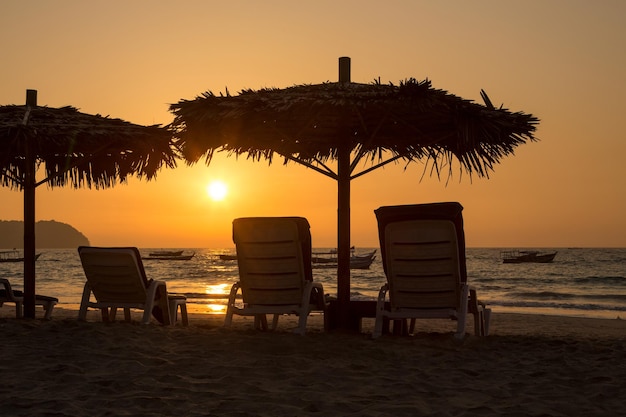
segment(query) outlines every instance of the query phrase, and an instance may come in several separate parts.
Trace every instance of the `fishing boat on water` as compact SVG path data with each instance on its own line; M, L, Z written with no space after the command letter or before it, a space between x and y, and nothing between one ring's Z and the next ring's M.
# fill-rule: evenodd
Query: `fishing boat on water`
M187 253L183 250L178 250L174 251L154 251L149 253L149 256L141 258L144 260L160 260L164 261L164 260L168 261L191 260L195 256L195 252Z
M337 268L337 251L333 249L327 252L312 252L312 268ZM363 254L355 255L355 248L351 247L350 269L369 269L370 266L375 259L376 250ZM219 254L219 259L225 261L233 261L237 260L237 254Z
M7 263L22 262L24 261L24 257L19 251L15 250L6 250L4 251L0 251L0 263ZM41 255L41 253L37 253L35 256L36 261Z
M510 250L508 251L501 251L501 257L504 263L549 263L553 261L558 251L547 252L543 251L529 250Z
M149 253L149 256L153 257L164 256L180 256L182 255L184 251L182 250L171 251L169 250L164 250L160 251L154 251Z
M314 252L312 258L313 268L337 268L337 249L333 249L327 252ZM370 266L375 259L376 250L371 251L364 254L356 254L355 248L351 246L350 269L369 269Z

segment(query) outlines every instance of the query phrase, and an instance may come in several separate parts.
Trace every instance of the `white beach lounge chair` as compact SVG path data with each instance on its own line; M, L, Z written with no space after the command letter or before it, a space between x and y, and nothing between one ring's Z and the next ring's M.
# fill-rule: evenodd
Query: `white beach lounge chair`
M124 308L125 320L130 322L130 309L138 309L143 310L142 323L149 323L152 314L162 324L175 324L177 320L177 313L180 308L183 326L188 324L188 318L186 306L186 299L185 295L168 294L165 282L147 279L139 251L134 247L115 247L105 248L80 246L78 251L86 278L79 314L79 320L85 321L88 308L101 309L103 321L114 321L117 309ZM91 300L92 293L96 301Z
M411 327L409 331L413 332L416 318L444 318L457 320L457 328L455 337L461 339L465 336L466 317L468 312L474 315L474 334L484 336L488 334L491 309L486 308L476 299L476 291L467 284L467 279L462 211L462 206L456 202L382 207L375 211L379 227L379 237L384 269L387 279L387 284L383 285L379 293L377 305L374 338L381 336L384 319L411 319ZM385 302L387 292L389 296L389 303Z
M260 217L256 218L241 218L233 220L233 237L236 247L240 281L233 285L229 296L224 326L231 326L233 315L254 316L256 329L267 330L266 314L274 314L272 329L276 327L280 314L294 314L299 316L299 324L295 332L301 334L306 333L306 324L309 313L316 309L325 313L327 308L322 283L313 283L311 260L311 238L308 221L300 217ZM243 301L243 306L237 305L236 295L241 290Z
M23 318L23 309L24 295L22 291L18 290L13 290L8 279L0 278L0 307L2 307L4 303L15 303L16 307L16 318ZM35 297L35 305L41 305L45 313L43 318L47 320L51 318L54 306L58 303L58 298L47 296L37 294Z

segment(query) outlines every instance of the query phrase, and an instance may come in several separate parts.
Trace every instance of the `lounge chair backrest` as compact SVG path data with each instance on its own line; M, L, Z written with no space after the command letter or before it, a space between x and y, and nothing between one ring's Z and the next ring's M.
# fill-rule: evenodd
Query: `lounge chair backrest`
M413 220L387 224L386 229L386 253L387 277L390 292L389 296L392 308L445 308L458 306L459 302L460 278L457 245L454 226L451 222L443 220Z
M301 304L305 280L312 281L310 225L306 219L299 217L257 217L255 218L241 218L233 220L233 239L236 246L241 287L244 303L259 305L293 305Z
M146 290L148 284L139 251L133 247L106 248L90 247L79 247L78 251L85 274L94 295L99 302L145 303L146 298Z
M382 207L375 211L379 224L379 234L383 264L389 287L389 298L392 308L453 308L459 305L461 283L466 281L465 249L461 212L463 207L457 203L438 203L421 205Z
M379 239L384 268L386 273L386 264L384 261L386 257L385 246L383 243L385 240L385 228L387 224L395 222L410 220L446 220L450 221L454 224L459 255L461 282L467 282L467 276L465 242L464 227L462 213L463 208L461 204L457 202L444 202L438 203L391 206L384 206L375 210L375 214L377 218L378 222Z

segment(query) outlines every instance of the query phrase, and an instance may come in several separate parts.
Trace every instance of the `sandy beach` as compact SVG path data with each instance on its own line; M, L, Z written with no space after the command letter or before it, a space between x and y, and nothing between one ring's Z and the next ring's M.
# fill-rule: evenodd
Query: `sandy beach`
M189 327L117 322L105 325L94 311L87 322L76 321L77 311L56 308L52 320L15 320L11 306L0 308L1 352L0 415L15 416L341 416L562 416L583 415L587 416L626 415L626 320L590 319L553 316L493 313L490 337L480 338L471 335L461 342L452 339L452 322L433 320L420 323L420 332L410 338L387 335L373 341L369 334L323 333L321 316L311 317L306 337L290 333L296 322L283 318L276 332L254 332L251 319L236 318L231 329L222 328L223 315L191 315Z

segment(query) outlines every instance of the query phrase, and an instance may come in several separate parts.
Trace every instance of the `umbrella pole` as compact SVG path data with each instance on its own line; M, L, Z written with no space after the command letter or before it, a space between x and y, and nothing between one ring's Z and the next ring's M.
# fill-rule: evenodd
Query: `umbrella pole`
M338 244L337 295L337 311L338 325L340 329L348 330L352 327L350 313L350 221L350 183L351 167L350 156L351 150L349 144L351 138L339 138L340 146L338 146L337 160L338 164L337 172L338 178ZM351 79L350 69L351 65L351 61L349 57L339 57L339 70L338 81L341 83L350 83Z
M339 148L338 153L338 258L337 281L338 319L339 328L348 329L350 327L350 152L349 148L344 146Z
M24 305L24 318L35 318L35 187L35 174L36 168L35 164L34 151L32 148L32 139L27 131L24 137L25 142L25 163L26 165L23 189L24 195ZM36 90L27 90L27 114L24 120L24 125L28 124L28 119L31 108L36 107L37 102Z
M35 207L34 162L31 155L27 163L26 181L24 185L24 318L35 318L35 221Z

